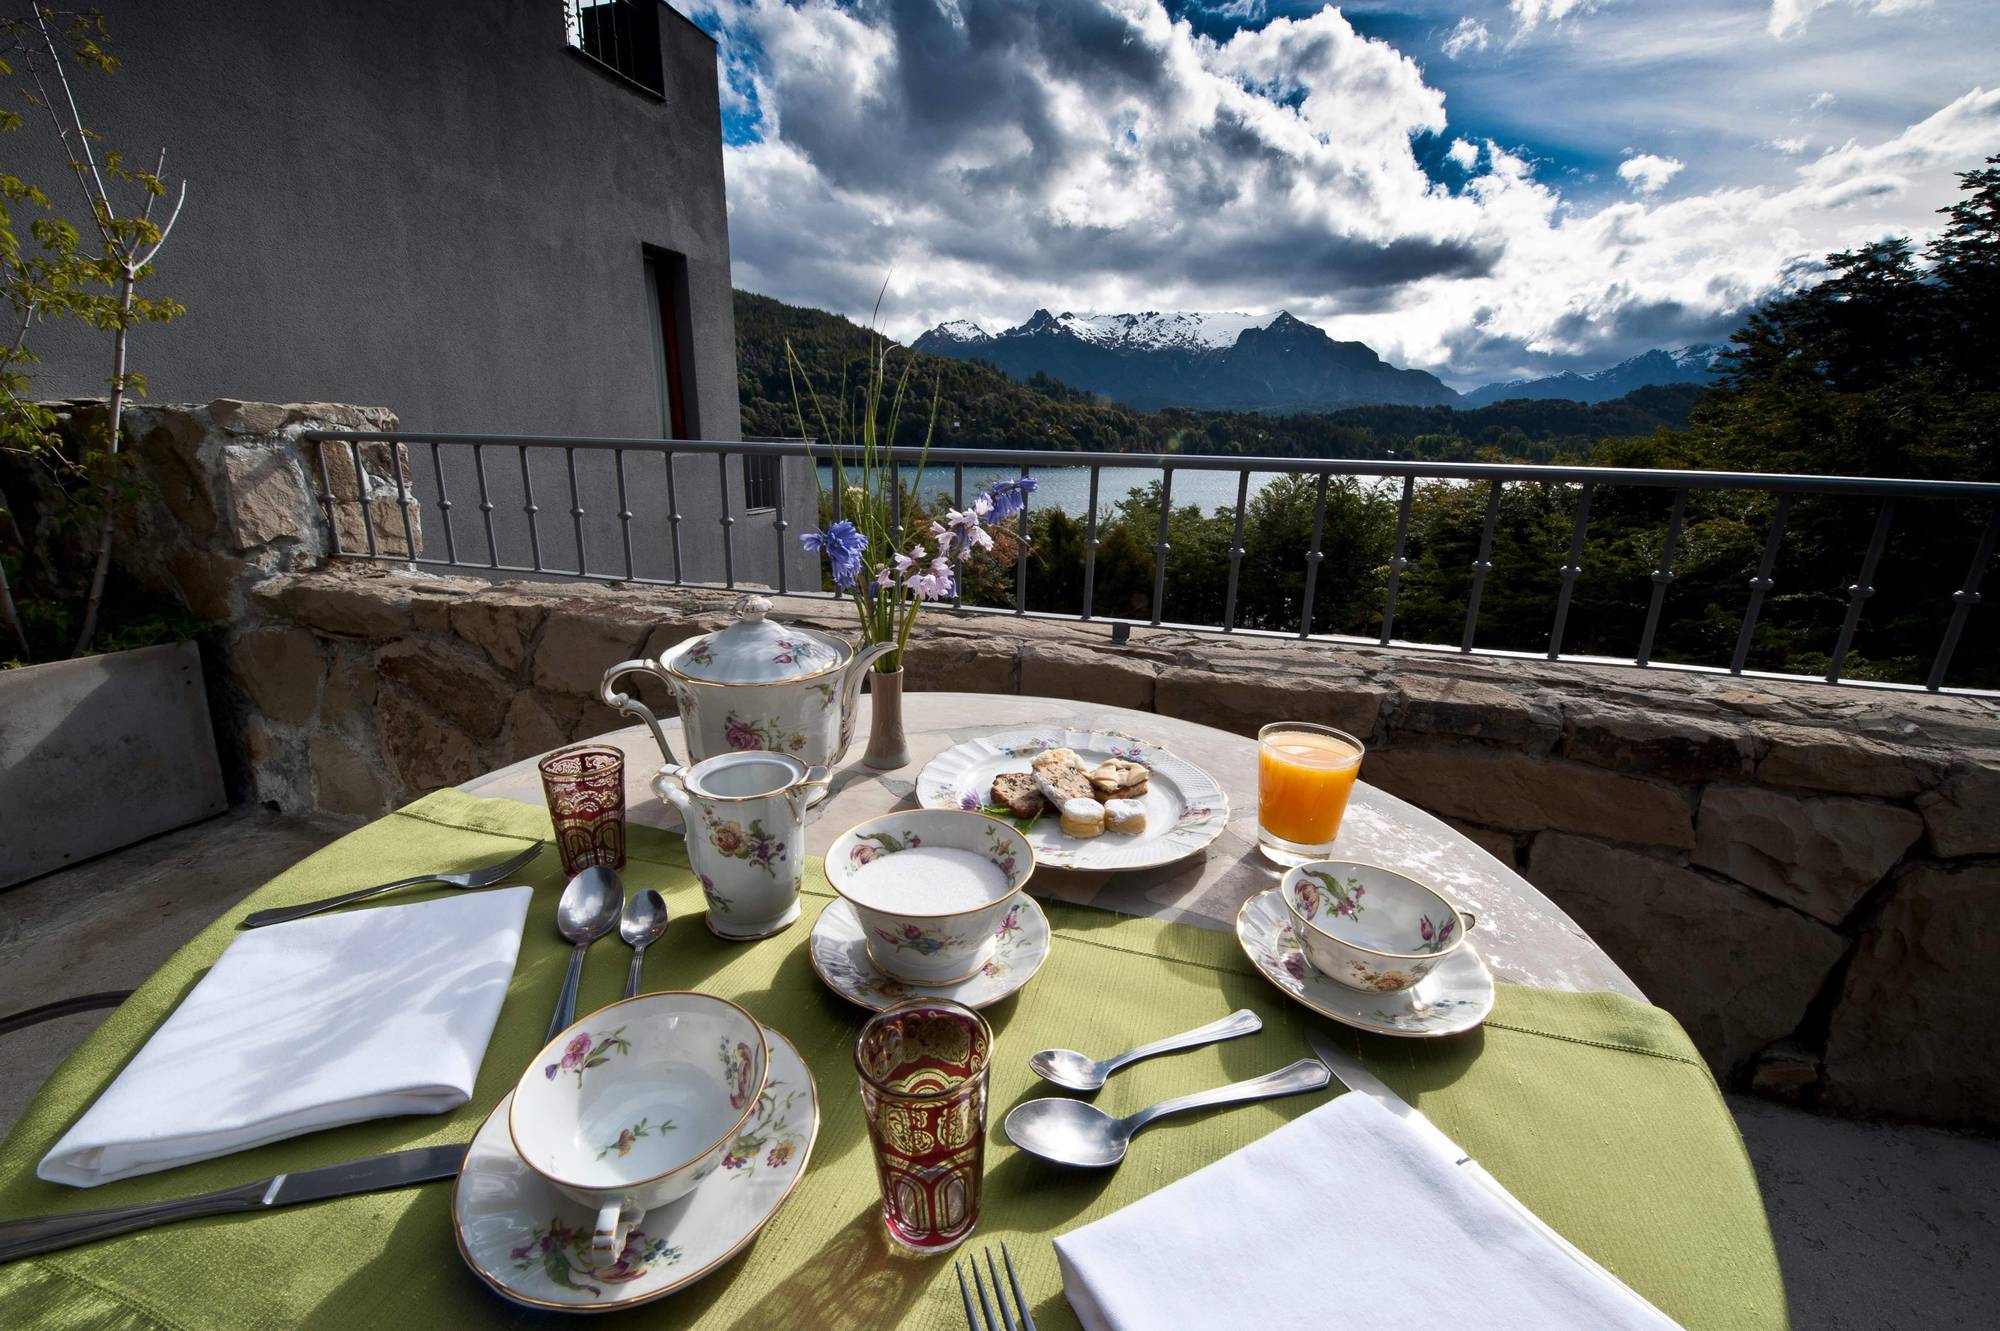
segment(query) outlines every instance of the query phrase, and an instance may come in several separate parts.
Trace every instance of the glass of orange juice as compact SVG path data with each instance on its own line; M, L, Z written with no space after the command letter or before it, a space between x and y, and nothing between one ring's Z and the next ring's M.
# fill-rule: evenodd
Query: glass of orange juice
M1259 731L1259 848L1268 860L1288 866L1326 857L1332 851L1366 748L1358 738L1330 727L1307 722L1273 722Z

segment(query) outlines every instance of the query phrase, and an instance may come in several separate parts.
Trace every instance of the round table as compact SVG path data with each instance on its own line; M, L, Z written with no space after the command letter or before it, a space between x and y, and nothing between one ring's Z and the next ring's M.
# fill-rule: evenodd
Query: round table
M1251 738L1160 715L1057 698L939 692L906 694L903 711L912 761L908 767L879 773L858 764L869 725L868 698L860 700L853 747L835 774L830 797L813 812L807 849L821 855L840 833L868 817L915 805L915 781L923 766L947 748L971 738L1023 726L1116 731L1169 749L1211 773L1231 800L1225 832L1203 852L1161 868L1117 872L1038 869L1029 889L1036 896L1220 930L1230 930L1243 900L1278 883L1280 872L1256 851L1256 743ZM1613 992L1643 999L1641 991L1574 921L1520 876L1434 816L1363 782L1357 782L1336 845L1336 856L1395 868L1434 885L1479 918L1473 940L1499 980L1546 989ZM626 752L628 819L664 829L679 829L678 811L654 795L647 783L663 759L643 724L598 737ZM461 785L469 795L544 803L535 758L526 759ZM678 720L662 720L672 743L682 745Z

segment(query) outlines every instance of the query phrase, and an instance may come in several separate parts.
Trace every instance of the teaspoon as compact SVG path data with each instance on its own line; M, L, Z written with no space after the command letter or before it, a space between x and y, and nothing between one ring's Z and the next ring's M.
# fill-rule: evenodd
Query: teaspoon
M644 954L647 948L665 933L670 919L667 906L659 892L649 889L638 892L625 902L619 925L620 938L633 949L624 994L627 999L636 996L641 986Z
M552 1040L572 1023L584 958L591 943L617 926L624 893L622 881L616 872L601 866L590 866L568 881L558 905L557 921L559 933L575 945L558 999L557 1007L546 1038Z
M1261 1031L1261 1019L1252 1011L1244 1008L1208 1025L1149 1043L1102 1060L1092 1060L1077 1051L1066 1049L1047 1049L1031 1055L1028 1060L1030 1069L1046 1080L1068 1089L1089 1092L1101 1088L1108 1076L1128 1064L1159 1054L1187 1049Z
M1036 1099L1017 1106L1007 1116L1004 1126L1008 1137L1022 1149L1056 1163L1085 1167L1109 1167L1123 1159L1133 1135L1160 1117L1187 1110L1288 1095L1325 1087L1331 1079L1327 1067L1316 1059L1304 1059L1264 1076L1161 1102L1122 1118L1114 1117L1084 1101L1059 1098Z

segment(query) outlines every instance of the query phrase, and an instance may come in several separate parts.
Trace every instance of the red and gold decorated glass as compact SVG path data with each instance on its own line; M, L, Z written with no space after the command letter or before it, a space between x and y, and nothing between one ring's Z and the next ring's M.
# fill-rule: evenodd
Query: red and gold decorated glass
M574 875L591 864L617 870L625 866L625 818L624 755L620 749L603 745L581 745L553 752L538 763L557 845L566 874Z
M886 1232L894 1244L921 1255L951 1251L971 1233L979 1215L992 1032L978 1013L948 1000L918 999L898 1004L875 1015L863 1026L855 1046L861 1093L880 1183Z

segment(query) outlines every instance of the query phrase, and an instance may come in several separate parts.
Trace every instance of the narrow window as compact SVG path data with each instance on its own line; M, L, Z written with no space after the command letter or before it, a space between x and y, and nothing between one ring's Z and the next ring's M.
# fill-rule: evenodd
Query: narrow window
M693 404L686 264L684 257L663 252L649 252L644 267L661 437L677 439L698 438L699 423Z
M658 0L564 0L565 43L598 65L657 97L664 95L663 63L661 55Z
M747 455L743 457L745 507L751 510L776 508L778 471L781 459L775 456L763 455Z

